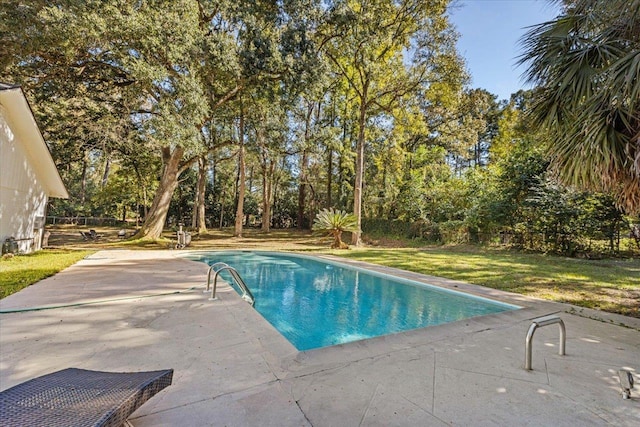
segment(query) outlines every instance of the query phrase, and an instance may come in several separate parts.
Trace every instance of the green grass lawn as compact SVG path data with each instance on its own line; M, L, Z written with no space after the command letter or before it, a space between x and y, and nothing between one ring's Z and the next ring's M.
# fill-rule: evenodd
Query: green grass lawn
M95 252L91 250L76 250L55 249L51 250L44 250L26 255L18 255L8 258L0 258L0 298L3 298L47 277L51 276L60 271L75 263L81 259Z
M567 302L578 306L598 309L640 318L640 259L625 260L621 259L587 260L516 252L479 247L453 246L447 247L376 249L355 249L348 251L331 251L334 255L402 269L410 271L468 282L474 284L561 302Z

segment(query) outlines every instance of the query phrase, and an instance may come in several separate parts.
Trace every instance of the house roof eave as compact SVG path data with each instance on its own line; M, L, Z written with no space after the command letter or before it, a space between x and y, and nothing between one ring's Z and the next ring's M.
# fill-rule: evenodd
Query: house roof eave
M25 150L31 161L35 171L49 197L62 198L70 198L48 148L34 118L33 112L21 87L0 82L0 105L3 106L12 129L18 135L24 146Z

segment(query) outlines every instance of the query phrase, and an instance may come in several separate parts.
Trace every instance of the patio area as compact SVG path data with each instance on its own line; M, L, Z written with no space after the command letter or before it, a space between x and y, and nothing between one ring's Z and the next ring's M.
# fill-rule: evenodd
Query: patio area
M114 372L174 369L173 384L144 404L129 420L135 426L407 426L425 425L488 426L517 425L590 426L640 426L640 320L553 303L449 280L368 265L369 268L520 305L523 309L357 342L305 352L299 352L229 286L218 286L218 301L209 301L205 289L207 265L181 258L181 251L100 251L56 275L0 301L0 387L1 391L37 376L70 367ZM566 356L558 355L558 328L554 325L538 329L533 340L533 371L524 370L524 340L532 318L557 313L567 326ZM624 368L632 371L637 383L630 400L622 400L617 371ZM21 311L45 306L51 309Z

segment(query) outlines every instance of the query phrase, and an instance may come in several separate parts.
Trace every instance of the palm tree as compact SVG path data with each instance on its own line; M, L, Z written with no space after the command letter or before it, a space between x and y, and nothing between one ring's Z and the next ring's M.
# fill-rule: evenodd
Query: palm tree
M331 208L319 211L315 219L312 227L314 231L327 231L334 239L331 249L348 249L348 245L341 240L342 233L345 231L356 231L358 228L357 219L355 215L347 213L343 211Z
M525 75L527 80L539 86L535 94L531 114L535 121L550 131L551 168L563 183L585 189L609 192L615 195L620 206L629 213L640 213L640 0L563 0L563 13L553 20L532 27L520 40L526 52L520 57L519 63L529 66Z

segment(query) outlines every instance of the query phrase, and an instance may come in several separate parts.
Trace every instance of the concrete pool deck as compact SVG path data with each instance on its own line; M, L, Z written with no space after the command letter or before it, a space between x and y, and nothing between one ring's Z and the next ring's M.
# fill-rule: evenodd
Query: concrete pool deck
M0 301L0 311L47 306L66 306L52 309L0 314L0 391L40 375L70 367L110 371L135 371L174 368L174 383L143 405L130 419L134 426L293 426L502 426L528 425L555 426L640 426L640 319L594 312L457 282L372 266L367 267L520 305L524 309L306 352L299 352L228 286L218 286L218 301L210 301L204 292L207 265L181 258L180 251L100 251L56 275ZM566 356L558 355L558 328L554 325L537 329L533 342L533 371L524 371L524 340L532 318L556 313L565 321L567 333ZM617 371L623 367L632 371L637 384L629 401L621 398Z

